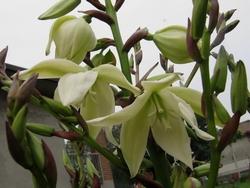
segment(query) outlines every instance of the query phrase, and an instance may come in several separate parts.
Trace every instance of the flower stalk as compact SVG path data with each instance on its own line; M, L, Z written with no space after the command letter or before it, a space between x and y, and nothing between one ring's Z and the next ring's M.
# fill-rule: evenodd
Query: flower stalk
M113 19L114 23L112 24L110 24L111 30L113 35L117 50L120 61L121 67L121 69L123 73L129 82L132 83L131 75L130 73L129 60L127 52L123 51L123 43L119 27L117 18L116 11L113 5L112 4L111 0L105 0L106 8L106 13Z

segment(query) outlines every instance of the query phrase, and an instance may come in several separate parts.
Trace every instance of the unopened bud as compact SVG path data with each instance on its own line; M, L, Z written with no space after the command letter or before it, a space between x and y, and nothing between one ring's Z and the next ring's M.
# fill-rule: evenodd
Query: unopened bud
M72 131L56 131L51 135L55 136L69 140L78 140L82 137L77 133Z
M192 23L191 21L192 26L191 27L191 31L193 39L197 40L201 38L204 30L206 19L206 14L207 10L208 0L195 0L194 3L192 15Z
M63 16L55 21L51 29L50 34L49 41L46 50L46 55L50 53L50 49L52 41L54 41L56 46L56 50L55 57L57 58L61 58L70 60L78 64L82 62L86 55L88 51L90 51L95 48L96 44L96 39L94 34L91 28L87 22L82 18L77 18L74 16Z
M47 125L38 123L27 123L26 128L30 131L36 134L44 136L52 136L53 131L54 133L54 128L51 127Z
M26 105L24 106L19 110L14 118L13 122L12 123L11 128L17 140L20 142L24 139L26 129L25 124L26 126L26 119L28 110Z
M221 136L217 147L218 151L222 152L225 148L230 142L237 131L239 124L240 118L241 116L239 112L236 112L224 127L221 133Z
M205 163L207 164L203 164L194 168L194 173L196 177L200 177L208 175L210 170L210 163Z
M228 11L224 14L224 18L226 22L227 21L232 17L236 10L237 9L233 9Z
M231 93L231 104L233 113L240 112L241 115L245 114L247 107L248 90L247 85L247 79L246 70L243 62L242 61L238 61L234 71L232 74Z
M214 74L212 78L212 83L214 91L218 94L219 93L223 92L225 89L227 77L227 69L228 55L224 47L225 46L221 46L221 47L218 54L216 63L214 69Z
M6 122L6 132L8 147L10 153L13 159L20 165L27 169L29 169L30 168L32 164L32 160L27 160L26 157L25 152L21 146L20 143L21 142L17 140L8 122Z
M190 19L188 19L188 27L186 37L187 49L189 54L195 61L200 62L201 58L201 55L196 41L192 38L191 33L191 26Z
M108 25L112 25L114 22L113 18L104 12L103 11L93 10L90 10L86 11L78 11L84 13L90 16L98 19L108 24Z
M8 47L5 47L4 49L0 51L0 72L1 74L5 74L6 65L5 62L8 50Z
M101 49L103 50L110 46L115 46L115 43L113 39L105 38L100 38L102 39L98 39L97 42L96 47L91 51L96 51Z
M197 179L193 177L188 177L184 183L183 186L183 188L201 188L201 182Z
M43 20L57 18L62 16L68 13L78 6L80 4L81 0L60 0L56 3L45 12L41 15L39 17L40 20Z
M123 47L123 51L127 52L141 40L147 37L148 35L148 29L146 28L142 28L144 29L139 29L129 37L129 38L125 43Z
M44 153L41 140L36 137L33 133L29 132L28 131L27 138L28 142L30 150L31 150L31 153L33 157L32 157L34 161L34 162L39 169L39 170L43 171L45 166L45 160Z
M18 90L17 95L16 93L16 98L18 105L21 105L26 103L30 98L30 97L33 93L37 82L38 74L35 74L33 75L28 79L24 81Z
M230 117L229 113L227 111L223 105L216 96L213 96L213 102L216 115L219 120L222 124L226 124L229 121Z
M42 139L42 144L45 158L44 171L44 173L47 179L49 186L50 187L56 187L57 179L57 170L55 161L53 155L51 151L45 142Z
M170 26L156 32L153 36L153 41L164 56L166 58L170 60L174 63L179 64L189 63L193 61L188 52L186 41L186 36L187 30L185 27L181 26L173 25L175 26Z
M219 9L219 5L218 0L211 0L211 6L209 14L209 22L208 29L209 33L212 33L216 26L218 21Z

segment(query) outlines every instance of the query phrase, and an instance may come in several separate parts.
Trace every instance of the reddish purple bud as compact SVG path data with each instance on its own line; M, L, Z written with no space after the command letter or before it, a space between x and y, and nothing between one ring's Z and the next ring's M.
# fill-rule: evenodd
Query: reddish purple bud
M6 58L8 50L8 47L5 47L4 49L0 51L0 73L4 75L5 75L6 64L5 63Z
M236 112L224 127L221 133L221 136L217 147L218 151L222 152L225 148L230 142L237 131L239 124L240 118L241 116L239 112Z
M38 74L33 74L35 75L32 75L29 79L24 81L24 82L20 87L18 90L17 95L16 93L16 98L19 105L25 104L29 99L30 97L33 93L37 82Z
M219 9L219 5L218 0L211 0L211 6L209 14L210 18L209 16L209 24L208 29L209 33L212 33L216 26L218 21Z
M87 2L91 3L93 6L100 10L105 11L106 9L106 7L104 5L99 2L99 0L87 0Z
M31 166L31 164L28 164L26 159L25 158L25 153L23 149L20 144L20 143L15 137L13 131L12 131L10 126L8 122L6 122L6 132L8 147L10 153L12 157L18 164L27 169L29 169Z
M49 184L49 187L54 188L56 188L57 180L57 170L55 161L53 155L51 151L45 142L42 139L42 144L44 152L45 157L44 172L45 175Z
M121 7L125 1L126 0L116 0L115 5L114 7L117 12Z
M200 62L201 58L202 60L201 55L199 49L197 45L197 41L194 40L191 35L191 22L189 18L188 21L188 25L186 38L187 48L189 54L195 61Z
M128 52L129 52L130 49L134 46L141 40L146 38L148 35L148 31L145 27L144 29L140 29L138 30L129 37L129 38L125 43L123 47L123 51Z
M90 16L98 19L108 24L108 25L112 25L114 22L114 20L109 15L104 12L96 10L90 10L86 11L80 11L78 12L84 13Z
M99 177L94 174L93 181L92 188L101 188L101 183Z
M69 140L73 141L75 140L79 140L81 137L78 133L71 131L56 131L51 134L54 136L55 136Z
M17 72L14 77L13 80L12 85L10 87L7 97L7 103L10 108L11 108L13 104L16 97L16 96L21 84L19 79L18 78L19 73Z

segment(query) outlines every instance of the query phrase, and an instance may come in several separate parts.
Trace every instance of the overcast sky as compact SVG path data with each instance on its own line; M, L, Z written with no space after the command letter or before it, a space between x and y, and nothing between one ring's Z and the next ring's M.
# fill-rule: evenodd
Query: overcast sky
M44 53L48 38L49 31L52 21L41 21L36 18L56 1L52 0L13 0L11 1L2 1L0 8L0 49L4 48L7 44L9 47L9 52L7 60L8 63L28 68L45 59L52 58L53 54L47 58ZM187 25L187 17L191 17L192 5L191 0L126 0L125 4L119 12L118 16L120 21L120 27L124 41L139 27L147 27L151 33L169 25ZM227 35L224 44L227 51L234 54L236 60L244 60L247 70L250 70L250 30L249 13L250 1L242 0L220 0L221 11L232 9L238 9L232 19L240 19L240 23L236 29ZM144 41L142 44L144 54L143 65L143 71L144 71L158 61L158 51L151 42ZM93 21L92 27L96 34L97 38L111 36L109 27L105 24L98 21ZM192 68L191 64L187 65L175 66L175 70L182 73L187 77ZM198 73L190 87L201 90L200 78ZM75 10L84 10L93 9L85 0ZM229 97L223 97L228 96L228 92L223 96L221 96L221 99L229 109L230 103ZM250 115L248 114L241 119L243 120L250 119ZM161 70L158 68L154 73L155 75ZM75 11L70 14L81 15ZM230 90L228 86L227 91ZM248 85L250 84L249 80Z

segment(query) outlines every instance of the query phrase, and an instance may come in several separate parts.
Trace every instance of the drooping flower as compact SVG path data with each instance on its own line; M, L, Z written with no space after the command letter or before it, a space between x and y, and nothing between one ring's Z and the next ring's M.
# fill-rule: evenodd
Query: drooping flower
M34 73L38 73L40 78L60 78L55 94L57 99L61 101L63 105L73 105L79 108L81 113L83 117L87 120L110 114L114 112L115 104L113 92L109 84L113 84L126 89L130 91L136 95L140 95L140 90L129 83L124 76L121 71L114 66L109 64L101 65L97 67L87 71L84 67L77 65L69 60L59 59L50 60L44 61L36 65L27 71L21 72L20 77L21 79L25 79ZM89 126L89 132L91 137L96 138L101 128L93 126Z
M179 64L189 63L193 61L188 52L186 42L186 32L187 32L185 27L176 25L173 25L160 30L156 32L153 36L153 40L156 45L163 55L174 63Z
M69 16L64 16L56 20L52 26L50 33L49 38L48 44L46 50L46 54L49 54L52 41L54 41L56 48L55 58L64 58L72 61L78 64L82 62L86 55L86 53L94 48L97 42L95 36L95 35L90 26L83 18L78 18L74 16L71 16L67 15Z
M131 176L134 177L137 173L144 156L146 149L148 135L150 130L157 144L165 151L188 166L192 168L192 163L190 141L185 127L187 122L191 126L198 136L205 140L213 140L212 136L203 131L198 128L194 113L190 105L172 92L169 88L173 88L170 85L180 77L176 74L168 74L166 77L160 80L145 81L141 82L144 89L144 93L136 98L136 100L129 106L118 112L102 117L88 121L86 122L90 125L99 127L106 126L106 127L122 123L121 135L120 138L120 146L125 160L130 171ZM192 100L196 100L193 97Z

